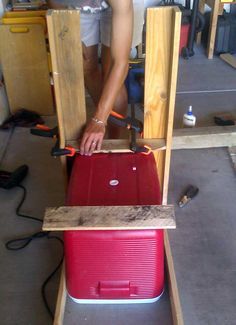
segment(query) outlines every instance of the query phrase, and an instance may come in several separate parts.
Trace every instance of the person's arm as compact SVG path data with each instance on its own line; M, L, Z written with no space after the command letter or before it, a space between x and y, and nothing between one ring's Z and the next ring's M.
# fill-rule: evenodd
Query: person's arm
M105 126L109 115L114 105L116 99L121 87L123 84L127 74L128 68L128 61L131 47L133 26L133 9L132 0L108 0L109 3L112 9L112 23L111 46L111 69L106 81L94 116L96 120L92 120L87 126L82 139L80 147L80 153L82 154L91 155L95 149L100 150L105 132Z

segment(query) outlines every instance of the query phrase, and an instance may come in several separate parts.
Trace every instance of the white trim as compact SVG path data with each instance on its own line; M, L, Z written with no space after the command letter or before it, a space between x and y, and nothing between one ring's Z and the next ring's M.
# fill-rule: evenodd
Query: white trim
M158 296L153 298L145 299L78 299L73 297L67 292L68 295L74 302L82 304L134 304L149 303L153 303L159 300L163 294L164 293L164 289L161 294Z

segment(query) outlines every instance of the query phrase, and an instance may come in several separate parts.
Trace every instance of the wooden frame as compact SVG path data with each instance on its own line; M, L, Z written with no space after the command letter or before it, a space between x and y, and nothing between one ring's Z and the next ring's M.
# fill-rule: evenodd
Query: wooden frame
M163 192L163 204L166 205L168 188L173 123L177 76L181 17L181 12L176 7L167 7L163 8L148 8L147 13L147 34L145 80L145 98L144 141L155 139L158 151L155 155L161 187ZM79 11L61 10L59 11L50 11L47 16L49 40L52 59L52 63L60 136L60 146L63 147L67 144L72 143L77 139L86 120L82 63L82 55L78 30L79 22ZM165 230L165 250L169 283L169 288L173 319L174 324L183 325L183 320L180 302L174 270L174 266L167 232ZM54 324L62 325L65 305L65 280L63 268L62 272ZM114 139L110 144L110 150L116 149ZM66 159L62 159L65 168ZM75 56L73 48L77 48Z

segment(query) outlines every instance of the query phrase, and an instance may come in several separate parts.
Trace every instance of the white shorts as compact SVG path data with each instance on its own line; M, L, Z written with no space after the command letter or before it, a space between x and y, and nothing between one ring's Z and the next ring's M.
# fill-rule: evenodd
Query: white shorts
M81 23L81 38L83 42L86 46L91 46L100 43L104 44L106 46L110 47L111 29L112 15L112 11L113 10L109 9L97 14L91 14L81 13L80 17ZM142 34L144 19L144 0L133 0L134 14L134 22L133 33L132 48L138 45L142 42Z

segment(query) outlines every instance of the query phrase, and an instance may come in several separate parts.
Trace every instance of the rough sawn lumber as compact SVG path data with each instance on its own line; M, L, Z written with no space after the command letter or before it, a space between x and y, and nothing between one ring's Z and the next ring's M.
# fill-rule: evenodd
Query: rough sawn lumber
M45 231L76 230L113 230L120 229L118 230L137 229L163 229L165 228L172 229L176 227L174 213L174 207L171 205L164 206L154 205L146 205L144 206L68 206L56 208L47 208L44 220L43 229Z

